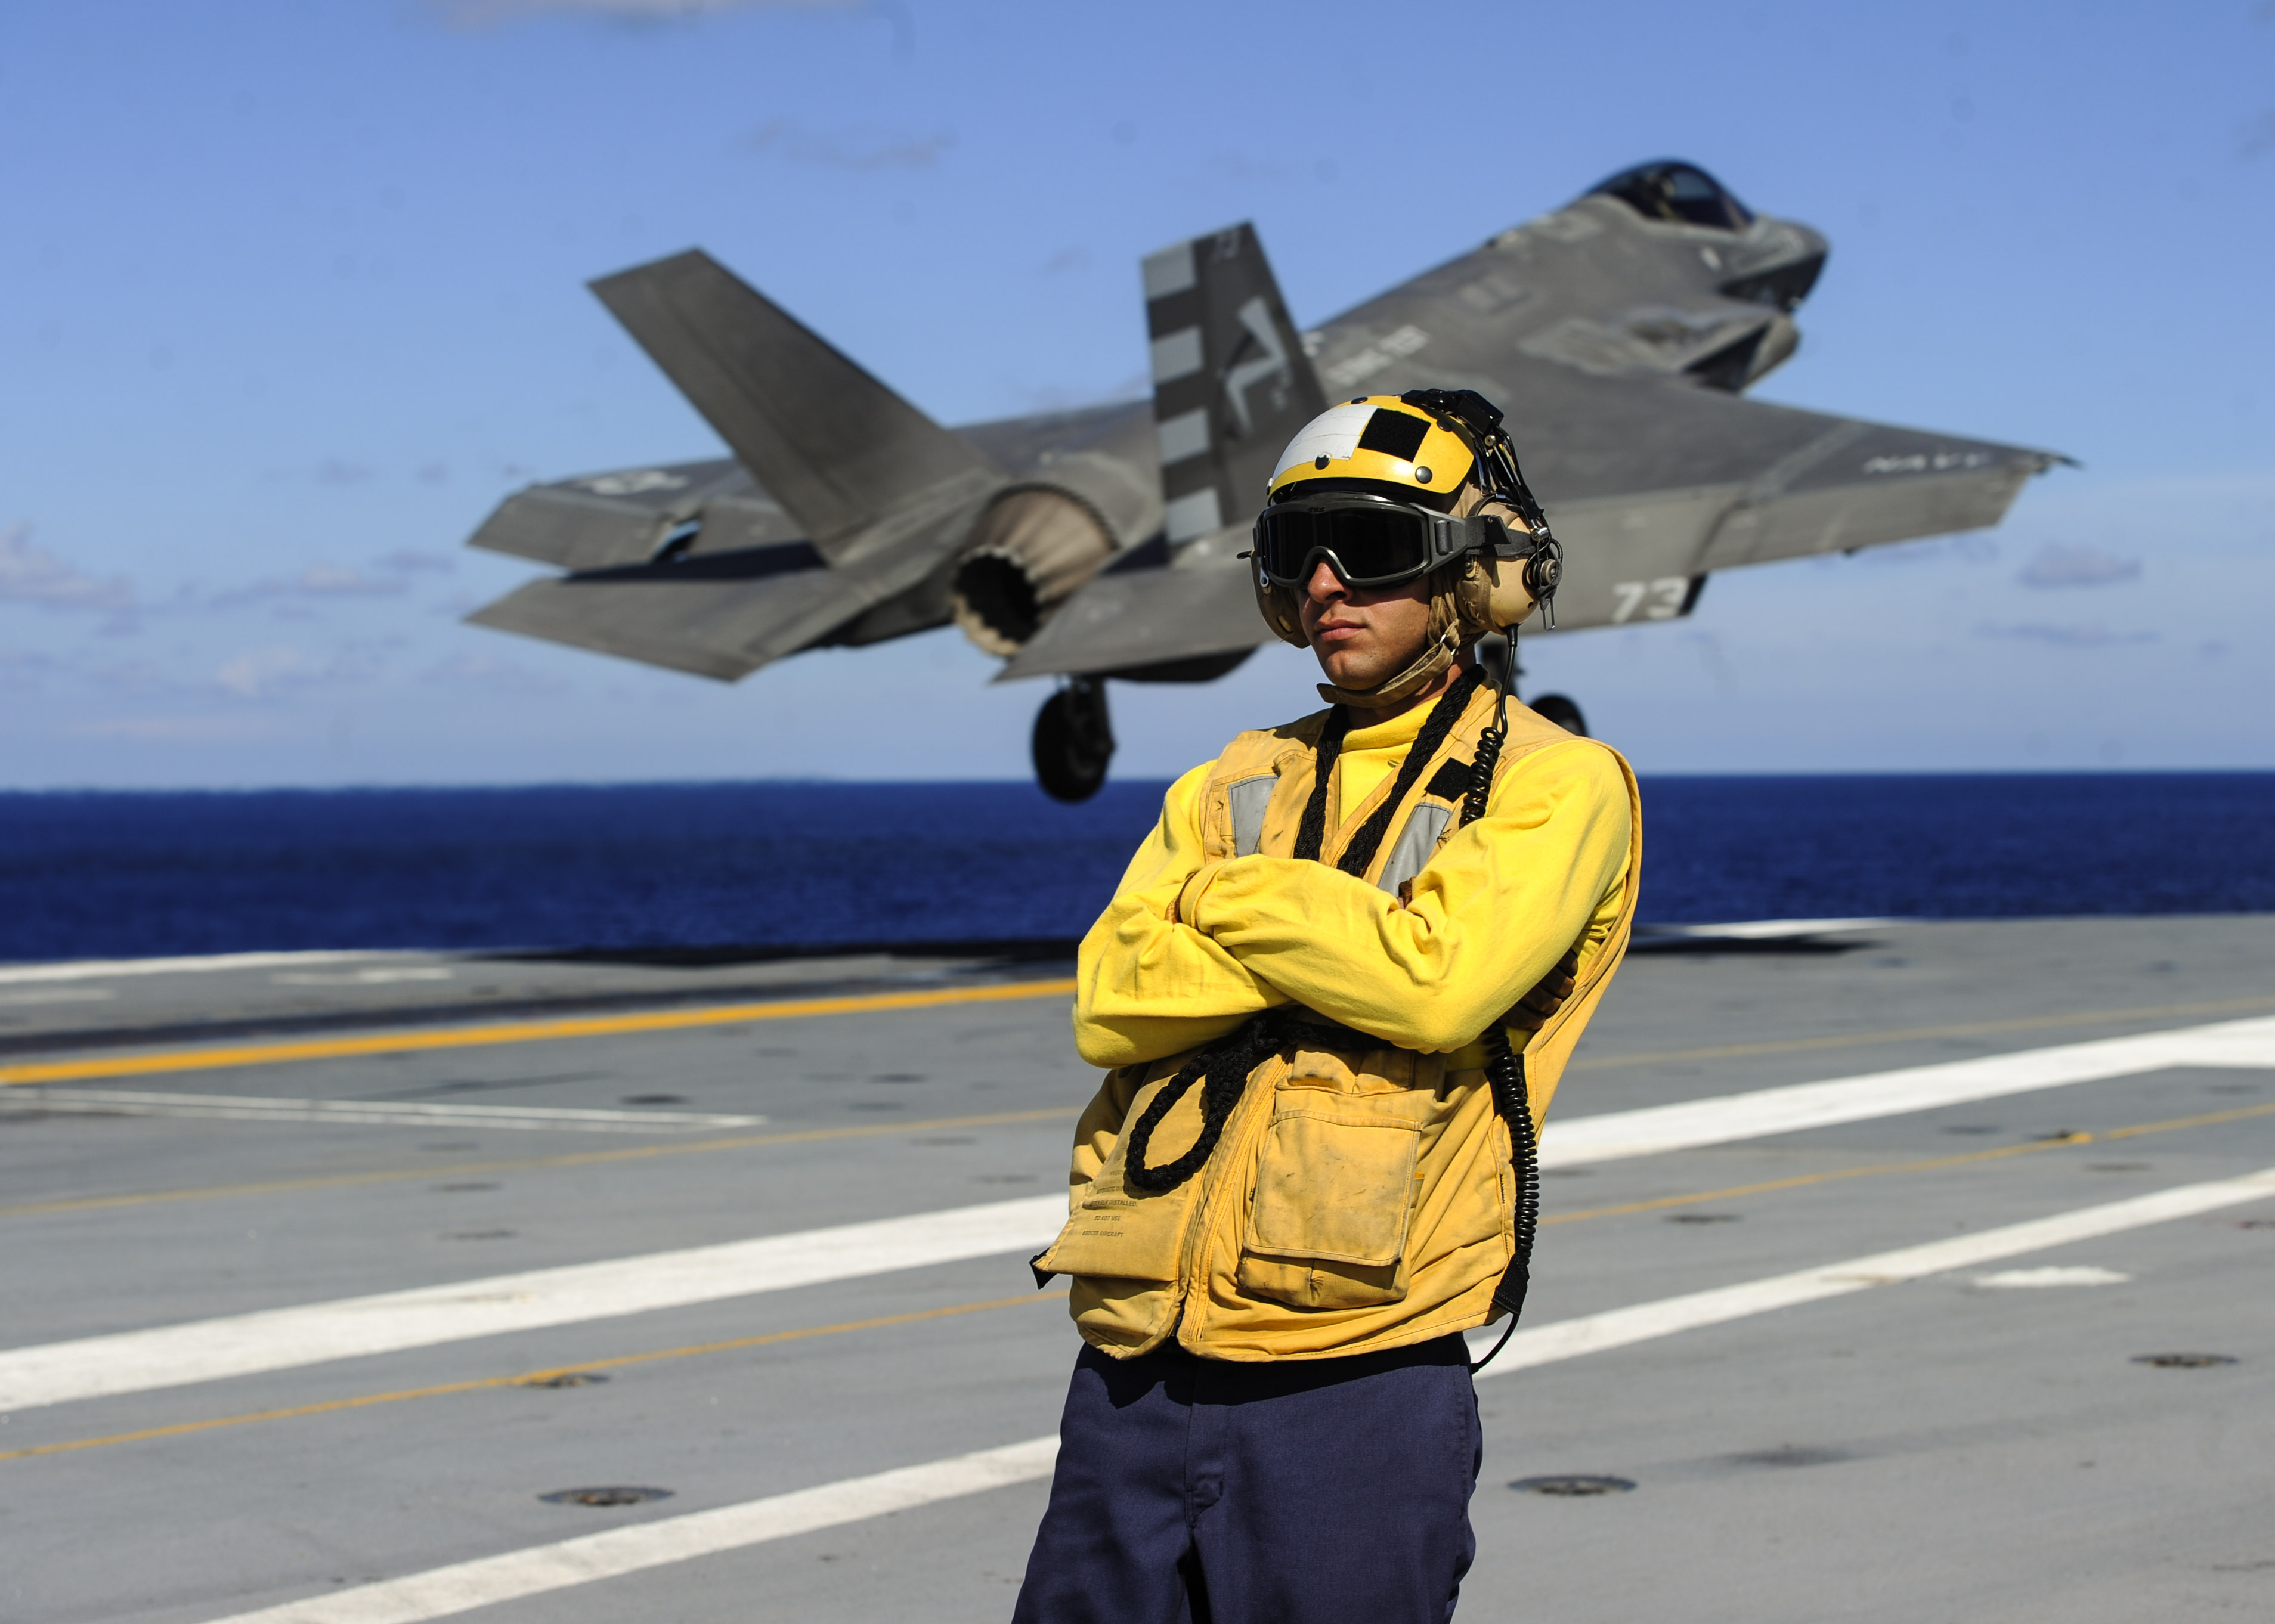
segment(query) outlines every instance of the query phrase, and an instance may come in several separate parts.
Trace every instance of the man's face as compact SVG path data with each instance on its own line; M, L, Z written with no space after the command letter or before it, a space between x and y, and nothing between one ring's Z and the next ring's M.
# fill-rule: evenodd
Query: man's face
M1429 631L1431 611L1426 574L1395 586L1369 589L1348 586L1323 562L1318 563L1304 589L1299 606L1300 619L1310 646L1330 684L1354 691L1368 691L1407 667L1419 655Z

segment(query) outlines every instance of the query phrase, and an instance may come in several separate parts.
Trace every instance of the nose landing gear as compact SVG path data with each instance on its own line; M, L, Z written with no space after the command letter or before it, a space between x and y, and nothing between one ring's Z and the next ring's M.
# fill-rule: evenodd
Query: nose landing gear
M1037 717L1032 736L1032 759L1039 782L1047 793L1060 802L1077 803L1090 799L1103 785L1115 745L1108 716L1103 678L1076 676L1046 701Z

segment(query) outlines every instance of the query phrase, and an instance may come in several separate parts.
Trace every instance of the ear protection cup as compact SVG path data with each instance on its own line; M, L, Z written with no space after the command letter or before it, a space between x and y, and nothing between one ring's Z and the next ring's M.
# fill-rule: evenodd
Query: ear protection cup
M1463 603L1463 629L1471 638L1510 630L1523 622L1553 593L1561 578L1561 547L1550 538L1528 556L1518 560L1472 555L1471 569L1483 583L1475 607ZM1487 502L1477 504L1478 510L1495 511L1513 531L1530 531L1531 527L1503 504Z
M1259 611L1267 626L1281 641L1300 648L1309 647L1309 642L1301 624L1297 600L1293 589L1270 584L1259 570L1251 570L1251 581Z
M1520 624L1533 613L1546 593L1537 578L1541 555L1522 560L1485 559L1478 572L1487 578L1487 601L1479 620L1486 631L1503 632Z

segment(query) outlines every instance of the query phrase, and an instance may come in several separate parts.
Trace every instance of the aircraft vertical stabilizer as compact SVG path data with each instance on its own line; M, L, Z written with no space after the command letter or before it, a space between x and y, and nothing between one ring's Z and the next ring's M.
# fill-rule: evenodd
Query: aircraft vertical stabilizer
M772 498L801 524L823 559L838 565L873 549L880 519L911 506L941 507L984 495L1003 478L970 442L940 426L702 252L691 251L596 280L590 287L716 431Z
M1260 504L1277 454L1300 427L1325 409L1324 396L1251 224L1243 223L1165 249L1144 260L1143 272L1168 543L1173 549L1231 525L1244 524Z

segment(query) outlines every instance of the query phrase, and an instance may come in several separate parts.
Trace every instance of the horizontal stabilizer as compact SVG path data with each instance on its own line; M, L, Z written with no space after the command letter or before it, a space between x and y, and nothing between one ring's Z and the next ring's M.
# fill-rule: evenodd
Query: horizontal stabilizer
M647 561L672 533L722 495L752 494L750 478L734 460L714 459L699 463L631 469L532 486L505 499L468 540L469 546L576 570L610 567Z
M884 548L851 564L831 567L810 542L801 540L711 548L698 546L674 556L530 582L466 616L469 623L730 682L776 660L844 637L845 631L881 605L900 604L938 565L922 548ZM713 503L707 512L748 508L754 520L772 512L753 498ZM947 615L944 599L935 614L912 619L908 631L941 623Z
M1001 478L970 443L942 427L700 251L691 251L593 282L593 291L699 412L767 493L798 523L819 552L835 565L861 555L877 521L918 502L936 507L944 490L981 492Z
M801 574L746 581L723 581L706 573L671 571L642 582L549 578L531 582L466 616L469 623L723 681L734 681L765 663L812 644L867 604L837 573L818 566Z
M1232 525L1244 526L1260 506L1277 456L1300 427L1324 411L1324 397L1253 228L1246 223L1175 245L1145 258L1143 269L1168 539L1172 548Z

